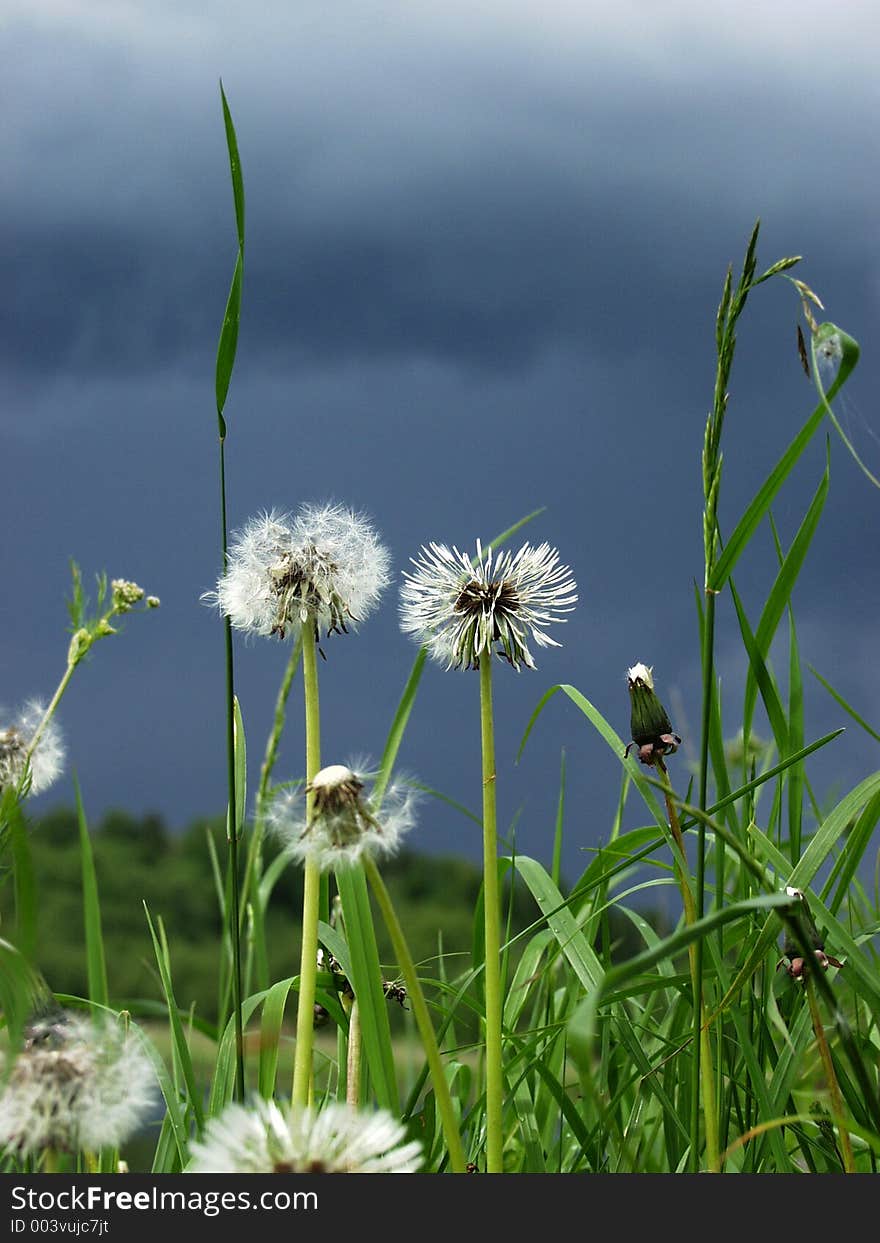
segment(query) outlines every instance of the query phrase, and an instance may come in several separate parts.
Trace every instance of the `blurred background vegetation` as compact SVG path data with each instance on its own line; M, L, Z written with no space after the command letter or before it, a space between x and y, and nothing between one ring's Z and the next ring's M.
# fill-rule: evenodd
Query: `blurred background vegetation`
M176 999L182 1010L192 1007L201 1019L216 1022L218 963L222 950L222 922L207 838L213 836L219 859L225 858L225 823L219 819L195 821L184 832L171 832L159 815L133 816L121 810L109 812L91 831L100 898L111 1005L139 1010L138 1002L163 1002L144 906L165 925L170 949ZM439 953L443 954L442 974L453 979L470 965L481 880L480 868L465 859L403 851L383 865L384 877L414 957L426 977L440 975ZM58 808L31 822L28 835L37 886L39 915L34 960L54 992L88 996L79 841L75 809ZM274 889L265 921L271 981L297 974L299 965L299 922L302 905L302 872L293 865L285 869ZM506 894L512 935L541 917L524 885L514 885L513 895ZM619 957L636 950L630 921L612 918L607 948ZM13 928L14 900L12 884L0 884L0 930ZM390 978L396 973L392 954L381 919L375 920L381 958ZM267 845L267 863L274 850Z

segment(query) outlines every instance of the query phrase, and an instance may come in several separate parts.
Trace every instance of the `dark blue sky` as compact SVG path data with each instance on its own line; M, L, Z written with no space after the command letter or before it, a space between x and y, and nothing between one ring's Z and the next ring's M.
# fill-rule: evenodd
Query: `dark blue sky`
M499 810L525 852L549 859L561 748L569 757L566 869L572 876L609 830L620 778L618 762L562 696L549 706L518 769L512 760L531 711L549 685L572 682L627 735L626 666L653 663L659 691L685 740L697 737L699 697L693 581L702 577L700 449L714 378L713 319L727 262L739 263L755 217L763 218L759 264L802 253L798 271L864 351L839 411L867 462L878 470L878 133L880 21L872 4L443 4L368 3L231 5L54 3L12 4L3 37L3 300L0 308L4 553L2 703L51 693L64 667L68 561L139 581L163 606L99 647L70 689L59 716L92 818L113 806L160 811L174 828L224 807L222 626L199 601L219 570L214 355L235 252L234 219L217 83L222 75L237 127L247 198L247 250L239 356L227 404L229 509L233 527L263 508L337 499L371 514L401 571L427 540L472 546L542 505L547 510L522 536L555 544L579 581L580 605L533 673L497 668ZM880 499L834 437L829 502L794 599L802 654L877 726L877 527ZM722 522L727 530L815 404L794 349L799 307L791 285L777 280L756 290L741 327L726 430ZM398 630L395 589L355 638L331 638L321 676L325 759L378 754L416 651ZM400 758L407 772L475 809L479 803L477 678L428 668ZM287 648L265 641L237 645L237 679L255 777ZM854 727L809 768L819 797L846 789L877 766L876 746ZM425 803L413 846L480 853L476 827L441 803ZM773 510L784 540L790 542L822 473L825 446L818 437ZM736 731L744 665L729 598L720 601L719 646L728 734ZM737 576L754 623L773 577L772 544L764 531ZM844 722L840 709L808 679L807 736ZM300 773L303 731L296 697L277 776ZM73 799L69 777L33 803L33 812ZM688 750L673 761L684 784Z

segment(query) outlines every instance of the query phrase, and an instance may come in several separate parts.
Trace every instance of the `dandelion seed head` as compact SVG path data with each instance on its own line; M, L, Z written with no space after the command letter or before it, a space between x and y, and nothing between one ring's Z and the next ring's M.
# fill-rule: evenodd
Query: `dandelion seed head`
M311 622L317 639L319 631L343 633L370 615L389 581L390 557L367 518L336 504L304 506L295 516L273 509L250 520L230 541L226 570L219 580L216 591L204 594L203 600L218 607L236 629L267 636L292 637L299 634L303 626Z
M405 1142L405 1128L387 1111L360 1112L346 1105L332 1102L320 1110L281 1107L273 1101L257 1099L249 1106L232 1104L208 1123L203 1138L191 1145L192 1158L185 1173L334 1173L385 1174L417 1172L421 1164L421 1144L416 1141Z
M384 792L380 808L376 808L369 777L345 765L331 765L318 772L309 784L280 791L271 802L267 814L267 824L290 857L298 863L313 862L322 871L354 866L366 856L376 857L395 853L402 837L415 823L416 790L400 780L389 785ZM313 796L310 815L307 810L309 793Z
M79 1150L98 1151L105 1146L117 1147L142 1125L156 1100L153 1068L136 1037L116 1027L96 1024L68 1013L32 1024L26 1029L24 1045L4 1079L5 1068L0 1068L0 1144L20 1158L37 1155L47 1148L70 1152Z
M422 547L420 557L411 559L415 572L405 572L400 594L400 627L427 648L429 655L447 668L478 669L480 658L494 652L516 669L536 667L528 645L530 641L541 647L562 646L545 631L548 625L564 622L577 601L576 584L568 567L560 564L557 550L544 543L536 547L525 543L517 552L485 550L477 540L474 560L456 548L434 543Z
M45 714L46 706L42 701L35 699L27 702L11 720L4 711L0 710L0 790L9 787L18 788L25 774L25 760L37 730ZM53 718L47 723L30 757L29 766L30 776L29 793L35 795L47 790L60 776L64 765L65 749L60 729Z

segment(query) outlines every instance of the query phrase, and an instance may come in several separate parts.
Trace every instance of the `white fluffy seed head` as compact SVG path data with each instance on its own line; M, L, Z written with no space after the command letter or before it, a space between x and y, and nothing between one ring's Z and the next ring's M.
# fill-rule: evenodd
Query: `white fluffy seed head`
M134 1034L109 1025L99 1026L72 1014L62 1014L47 1020L33 1023L26 1029L24 1046L10 1068L0 1066L0 1144L19 1158L36 1156L48 1148L69 1152L81 1150L96 1152L106 1146L117 1147L144 1123L156 1100L156 1082L151 1062Z
M267 815L267 825L288 856L297 863L313 862L321 872L355 866L366 856L376 858L392 854L398 849L402 836L414 826L417 790L401 781L388 785L382 797L381 807L376 808L372 778L344 765L331 765L321 770L308 785L279 790L270 803ZM312 795L310 814L308 808L308 794Z
M545 632L548 625L564 622L577 601L576 584L568 567L560 564L558 551L545 543L536 547L526 543L515 553L487 550L477 541L475 559L456 549L434 543L422 547L420 557L411 559L416 571L405 572L400 594L400 627L427 648L429 655L447 668L478 668L480 659L494 652L516 669L536 667L528 645L530 641L541 647L562 646Z
M649 689L654 690L653 671L653 667L649 667L644 664L639 662L627 670L626 677L630 683L640 682Z
M259 1098L248 1107L233 1103L208 1123L202 1139L191 1144L192 1157L185 1173L347 1173L370 1174L415 1173L421 1165L421 1145L416 1141L405 1142L405 1128L388 1112L359 1112L349 1106L336 1103L327 1104L319 1111L279 1105Z
M25 774L25 761L38 727L45 714L46 705L37 699L28 701L11 719L0 709L0 789L18 788ZM60 729L53 718L46 724L30 757L30 782L26 792L36 795L48 789L62 774L65 756L65 749Z
M204 601L216 605L236 629L264 636L295 637L308 622L317 633L345 632L370 615L389 581L390 557L366 516L330 503L324 506L306 505L294 516L274 509L250 520L230 541L226 570L219 580L216 591L203 596Z

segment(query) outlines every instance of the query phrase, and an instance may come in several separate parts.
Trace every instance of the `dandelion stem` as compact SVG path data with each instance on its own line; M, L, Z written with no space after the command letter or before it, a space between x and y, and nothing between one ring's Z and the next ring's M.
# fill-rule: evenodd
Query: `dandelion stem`
M485 968L484 985L485 999L487 1151L486 1173L503 1173L503 1141L502 1118L503 1104L500 909L500 897L498 883L496 785L491 668L491 651L483 651L479 661L480 685L483 797Z
M318 926L320 907L321 877L317 862L307 858L304 867L304 890L302 924L302 943L292 1104L304 1107L309 1103L311 1084L314 1014L317 968ZM309 783L320 769L320 717L317 670L316 645L312 640L315 622L311 615L303 625L303 673L305 708L306 752L306 778ZM307 794L307 819L311 816L314 795Z
M827 1080L829 1095L834 1119L837 1125L845 1174L851 1174L856 1172L854 1157L849 1133L844 1124L844 1105L829 1046L826 1038L814 988L809 972L813 967L807 966L804 976L804 980L814 1033Z
M695 1042L694 1051L698 1055L704 1117L708 1168L712 1172L720 1172L719 1146L715 1100L715 1089L711 1043L708 1029L701 1019L704 1007L698 970L697 947L699 942L689 944L688 950L694 995L694 1003L698 1018L698 1038ZM657 756L656 765L663 778L665 801L671 830L677 849L675 863L681 891L686 923L692 926L697 920L697 910L687 871L687 862L677 808L674 801L667 768L662 758Z
M434 1094L447 1146L451 1170L456 1173L464 1173L466 1169L465 1155L462 1146L457 1118L444 1072L441 1056L423 992L410 951L383 879L373 859L367 854L364 858L364 869L385 922L404 981L422 1042L434 1090Z
M25 755L21 780L17 793L20 794L28 773L31 759L47 726L51 719L71 679L77 662L69 662L66 670L32 737Z

